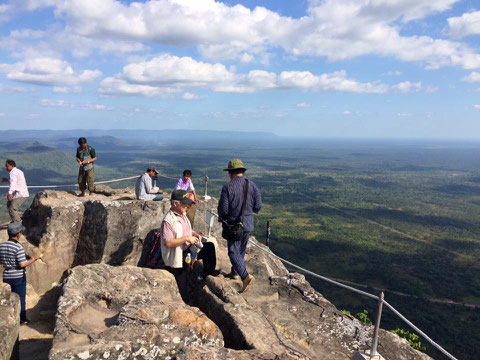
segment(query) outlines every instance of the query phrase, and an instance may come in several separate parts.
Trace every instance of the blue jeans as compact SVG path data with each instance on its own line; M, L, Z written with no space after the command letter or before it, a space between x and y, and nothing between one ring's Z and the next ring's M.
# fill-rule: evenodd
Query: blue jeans
M160 201L164 199L164 195L162 194L157 194L155 197L154 199L153 197L153 201Z
M250 231L244 232L242 240L237 241L227 240L228 255L230 259L232 266L231 270L232 274L236 275L240 275L241 279L244 280L248 275L244 259L248 242Z
M11 287L11 291L19 295L20 299L21 306L20 319L22 321L26 321L26 275L24 274L22 278L4 279L3 278L3 282L9 284Z

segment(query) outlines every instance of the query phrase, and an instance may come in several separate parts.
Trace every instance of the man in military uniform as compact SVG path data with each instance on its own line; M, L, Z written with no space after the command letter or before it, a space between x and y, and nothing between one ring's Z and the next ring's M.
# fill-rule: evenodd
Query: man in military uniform
M88 189L91 196L94 191L94 169L93 164L97 159L95 149L89 146L85 137L80 137L78 140L79 147L77 148L76 159L80 167L79 169L78 180L79 187L81 192L80 196L85 196L85 192L88 182Z

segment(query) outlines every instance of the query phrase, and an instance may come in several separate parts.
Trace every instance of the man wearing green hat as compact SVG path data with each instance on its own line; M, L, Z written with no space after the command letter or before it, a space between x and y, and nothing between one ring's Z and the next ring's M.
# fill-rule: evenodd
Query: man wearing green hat
M231 181L223 186L218 206L218 210L219 220L222 224L223 228L222 235L227 241L228 253L232 266L230 276L235 279L240 277L243 283L242 292L247 290L254 281L254 277L247 272L244 259L250 232L254 229L253 213L258 213L262 205L261 195L256 185L251 181L245 179L244 174L247 169L240 159L232 159L224 171L228 171ZM229 231L229 225L238 224L236 223L243 222L243 234L240 240Z

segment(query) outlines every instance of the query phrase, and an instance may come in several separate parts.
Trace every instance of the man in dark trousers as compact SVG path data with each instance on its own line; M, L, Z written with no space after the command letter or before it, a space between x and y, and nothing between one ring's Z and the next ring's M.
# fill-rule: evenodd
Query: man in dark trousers
M93 164L97 159L95 149L88 145L86 138L80 137L78 140L79 147L77 149L76 156L76 160L80 166L79 171L78 178L78 182L81 193L80 196L85 196L85 192L88 182L88 188L91 196L94 191L94 169Z
M240 240L229 234L224 223L222 235L227 241L228 253L232 266L231 272L229 276L235 279L241 278L243 283L242 292L246 291L254 281L254 277L250 274L247 271L244 259L247 245L250 233L254 228L253 213L258 213L262 205L261 194L254 182L249 180L245 207L243 217L244 232ZM219 221L234 224L240 222L242 217L241 211L244 199L245 183L244 173L247 170L240 159L232 159L224 171L228 171L231 181L223 186L218 206Z

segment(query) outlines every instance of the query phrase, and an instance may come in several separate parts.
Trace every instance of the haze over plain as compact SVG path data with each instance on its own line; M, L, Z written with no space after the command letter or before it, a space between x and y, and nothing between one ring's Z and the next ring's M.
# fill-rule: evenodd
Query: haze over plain
M37 129L112 128L237 130L273 132L278 135L344 137L478 138L480 107L480 55L479 50L480 12L476 1L431 0L334 0L264 1L161 0L140 2L108 0L8 0L0 4L0 123L3 129Z

